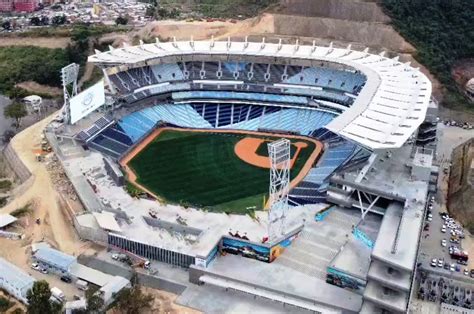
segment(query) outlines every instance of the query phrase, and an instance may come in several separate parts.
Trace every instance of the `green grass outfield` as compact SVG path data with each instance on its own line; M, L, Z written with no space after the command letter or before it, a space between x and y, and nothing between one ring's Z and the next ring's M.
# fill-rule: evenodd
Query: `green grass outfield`
M269 170L250 165L240 159L234 152L234 147L237 142L247 136L268 138L274 141L282 136L272 137L230 133L223 133L165 130L127 164L137 174L137 182L170 203L200 207L210 211L244 214L250 212L247 207L255 206L257 210L262 209L264 196L267 198L269 185ZM298 174L315 148L314 142L299 139L290 139L294 141L305 141L309 146L302 150L291 172L292 179ZM256 152L268 156L265 148L267 144L262 144Z

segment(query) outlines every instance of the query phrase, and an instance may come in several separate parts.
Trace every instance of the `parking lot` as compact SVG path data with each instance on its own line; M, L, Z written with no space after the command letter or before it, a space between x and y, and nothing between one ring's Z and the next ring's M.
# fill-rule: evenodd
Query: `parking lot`
M30 268L27 272L37 280L44 280L48 282L51 288L56 287L60 289L64 293L65 297L65 301L72 301L74 298L74 296L80 296L80 297L84 296L84 291L79 290L73 282L67 283L61 280L59 275L49 272L45 274L40 271L34 269L30 267Z
M438 273L455 277L460 276L469 277L470 271L467 265L464 265L451 257L450 252L459 252L462 256L462 238L464 234L463 228L443 211L434 197L430 207L428 207L427 214L422 234L422 238L420 260L424 268L430 267Z

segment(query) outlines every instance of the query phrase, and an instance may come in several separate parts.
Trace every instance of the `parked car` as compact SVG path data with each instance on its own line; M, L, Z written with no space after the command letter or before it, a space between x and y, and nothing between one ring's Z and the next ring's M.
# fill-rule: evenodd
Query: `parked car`
M40 265L37 263L32 263L31 266L31 268L35 270L40 271L41 269Z
M444 224L441 229L442 234L443 233L446 233L446 227Z
M71 283L72 281L73 280L69 277L67 276L63 276L59 279L62 279L60 280L67 283Z
M442 239L441 241L441 245L442 247L446 247L447 246L447 242L446 239Z
M437 259L435 258L433 258L431 262L431 266L434 267L438 266L437 265Z
M465 268L463 272L465 276L469 276L469 272L467 268Z
M41 268L40 272L41 270L41 273L46 274L48 274L48 272L47 268Z

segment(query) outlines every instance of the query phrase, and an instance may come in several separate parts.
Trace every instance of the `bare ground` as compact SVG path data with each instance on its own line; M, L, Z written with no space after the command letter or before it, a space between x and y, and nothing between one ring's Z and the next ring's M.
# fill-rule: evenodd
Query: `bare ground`
M62 94L62 90L59 88L40 84L36 82L32 81L25 81L27 82L23 82L16 84L16 86L28 91L29 92L33 93L37 93L48 94L55 97L63 95Z
M29 37L0 37L0 46L36 46L46 48L66 48L69 43L71 42L70 38L66 37L33 37L35 38Z

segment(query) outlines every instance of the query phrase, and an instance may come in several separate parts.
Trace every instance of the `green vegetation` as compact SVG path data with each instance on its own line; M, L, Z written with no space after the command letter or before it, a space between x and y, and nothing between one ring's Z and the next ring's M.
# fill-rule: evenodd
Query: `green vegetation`
M128 181L126 181L125 188L128 194L133 197L139 197L144 194L144 192Z
M444 102L447 107L454 108L468 108L468 100L459 90L451 74L452 66L456 61L474 57L474 32L473 23L474 1L468 0L434 1L384 0L380 3L391 18L396 29L417 48L416 58L430 70L447 89ZM470 109L474 109L471 104Z
M130 29L123 26L119 27L102 26L98 25L91 26L83 24L68 28L59 27L61 28L47 27L34 29L23 33L14 33L14 36L4 35L0 36L0 41L2 37L71 37L72 43L65 49L55 49L25 46L0 47L0 92L12 98L20 98L26 96L24 91L16 87L15 84L26 81L33 81L44 85L60 87L61 83L60 71L62 67L74 62L81 66L80 76L82 75L88 55L92 52L92 48L103 49L98 43L96 39L103 34L118 31L125 31ZM85 83L86 87L91 85L93 80L96 80L99 72L95 71L90 81Z
M15 101L10 104L4 108L4 116L15 120L15 127L18 129L20 127L21 119L27 115L27 112L25 104L20 102Z
M0 313L5 313L8 309L14 305L14 303L9 301L7 298L0 296Z
M32 212L32 205L33 204L29 203L25 205L24 206L17 209L10 213L13 216L17 218L20 218L29 214Z
M164 19L171 18L176 18L183 14L183 13L189 16L198 16L214 18L240 18L256 16L264 9L271 5L278 3L278 0L191 0L161 0L157 6L155 1L151 1L151 6L156 8L155 13L155 17ZM147 11L147 15L151 16L151 12Z
M6 205L7 203L8 197L0 197L0 208Z
M11 189L12 183L10 180L6 179L0 181L0 190L7 190Z
M269 170L253 166L243 161L234 154L234 145L248 135L242 134L220 133L206 133L187 131L176 131L166 130L129 162L129 166L133 169L138 178L138 182L169 202L186 206L190 205L200 207L210 211L245 214L251 212L245 208L254 207L258 210L263 208L264 200L268 192L269 176ZM292 179L298 174L315 148L314 143L307 141L308 147L302 150L291 172ZM268 156L265 149L260 149L263 155ZM275 139L274 138L261 136L263 138Z
M16 83L33 80L41 84L56 86L61 86L60 73L60 69L69 63L66 52L62 49L51 49L28 46L22 47L0 47L0 93L7 93L12 91Z
M51 293L50 288L48 282L44 280L40 280L35 282L32 288L27 291L27 301L28 299L27 312L29 314L39 314L50 313L52 314L61 313L62 308L62 304L55 302L50 302Z
M99 36L110 33L117 32L125 32L130 31L131 27L127 26L120 25L118 26L114 25L86 24L74 24L74 26L54 27L42 27L29 29L23 32L7 33L0 33L0 41L2 37L8 38L15 37L29 37L33 38L38 37L70 37L76 32L81 29L88 29L91 36Z
M146 294L142 292L140 286L136 285L133 276L131 280L133 287L129 288L122 289L118 294L114 303L116 309L118 309L120 313L134 314L138 314L142 313L151 308L154 298L152 295ZM135 279L137 274L134 274Z

